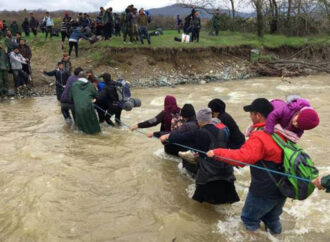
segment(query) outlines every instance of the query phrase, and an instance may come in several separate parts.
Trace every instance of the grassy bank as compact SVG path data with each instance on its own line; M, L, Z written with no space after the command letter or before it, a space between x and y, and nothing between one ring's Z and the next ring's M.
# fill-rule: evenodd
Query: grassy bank
M282 35L266 35L261 39L254 34L250 33L241 33L226 31L220 32L219 36L209 36L207 32L201 32L200 37L200 43L181 43L174 41L174 37L178 37L182 36L176 32L178 31L164 31L164 35L155 37L152 37L152 42L151 47L172 48L174 47L181 48L207 47L212 46L236 46L247 45L258 48L266 47L269 48L276 48L281 46L300 47L307 44L330 44L330 35L299 37L290 37ZM124 44L121 37L113 37L111 41L100 41L94 44L95 47L148 47L145 40L144 46L139 43L131 44ZM43 46L45 43L44 38L44 34L39 34L39 40L34 42L32 36L26 38L31 45L39 46ZM60 37L54 37L52 41L56 41L60 42ZM82 40L81 45L83 46L89 44Z

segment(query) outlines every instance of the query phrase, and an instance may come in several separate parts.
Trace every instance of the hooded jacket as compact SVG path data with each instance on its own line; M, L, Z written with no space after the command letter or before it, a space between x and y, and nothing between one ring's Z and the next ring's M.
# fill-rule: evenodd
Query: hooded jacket
M287 129L294 132L300 137L303 135L304 131L300 129L296 128L291 125L291 121L295 114L299 112L302 108L306 107L310 107L310 104L308 100L301 98L296 99L288 103L287 103L282 100L276 99L271 102L273 106L273 111L268 115L265 130L268 133L273 134L274 132L274 128L276 124L280 124L284 129Z
M95 112L93 104L93 99L97 98L97 91L92 83L90 83L87 79L83 78L79 78L76 82L74 82L70 91L70 95L72 100L74 104L76 119L76 124L79 129L85 133L89 134L93 134L101 132L98 119Z
M22 64L26 64L26 60L25 59L20 53L16 53L13 51L11 52L10 53L10 57L11 69L16 70L22 70Z

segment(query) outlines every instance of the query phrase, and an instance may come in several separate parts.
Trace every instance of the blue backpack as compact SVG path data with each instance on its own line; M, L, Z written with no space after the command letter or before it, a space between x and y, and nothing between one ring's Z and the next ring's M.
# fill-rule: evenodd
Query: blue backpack
M122 79L118 79L116 83L116 90L118 97L119 106L122 107L124 103L126 103L131 97L130 85L129 84L126 80Z

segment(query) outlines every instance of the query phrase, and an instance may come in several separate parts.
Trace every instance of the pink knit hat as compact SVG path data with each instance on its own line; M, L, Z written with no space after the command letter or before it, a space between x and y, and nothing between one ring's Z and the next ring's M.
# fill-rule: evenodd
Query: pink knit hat
M318 126L319 124L319 117L317 113L313 108L309 107L304 107L300 112L297 121L298 125L298 129L299 128L303 130L309 130L314 128Z

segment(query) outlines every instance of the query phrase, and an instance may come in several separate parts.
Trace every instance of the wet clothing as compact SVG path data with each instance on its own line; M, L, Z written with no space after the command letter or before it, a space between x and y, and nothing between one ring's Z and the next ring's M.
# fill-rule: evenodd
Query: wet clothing
M102 91L98 94L96 103L99 107L108 112L108 114L106 114L101 110L97 108L96 109L98 113L100 123L106 121L109 125L113 125L113 123L110 119L112 115L116 114L115 118L117 123L120 123L121 110L116 104L117 101L118 103L118 95L116 89L115 82L111 81L112 82L108 84L103 87Z
M251 180L248 197L250 196L252 201L250 205L248 200L247 200L242 212L242 221L244 222L246 229L253 231L258 228L262 220L273 233L280 233L280 224L279 220L285 200L273 180L266 171L251 167L250 170L251 176ZM248 140L240 149L236 150L222 149L222 148L213 150L217 160L236 166L245 166L228 160L226 158L276 170L281 171L283 162L282 159L283 151L276 143L271 136L262 130L266 124L264 123L254 124L255 131L252 132ZM272 174L272 175L276 181L281 177L276 174ZM264 204L264 206L253 205L254 204Z
M179 133L183 133L198 129L199 127L195 117L183 123L180 127L176 129L171 131L171 134ZM178 152L181 151L188 151L185 148L171 144L165 144L164 147L165 153L178 156ZM154 135L155 137L159 137L162 135L168 133L166 132L155 132Z
M72 75L74 76L70 76L67 81L63 92L60 100L62 104L63 103L68 103L72 104L72 100L70 96L70 92L73 84L74 83L79 79L78 76Z
M69 77L69 73L63 69L64 70L56 69L55 70L48 72L46 72L42 73L48 76L55 76L56 82L56 92L57 100L60 101L64 90L64 86L65 86Z
M71 112L74 120L75 118L75 112L74 107L70 94L73 83L74 83L78 80L78 76L73 75L68 78L67 82L61 97L61 111L65 119L72 119L70 115L70 110Z
M260 225L260 221L263 221L272 234L280 234L282 230L282 226L279 218L283 211L283 209L286 199L285 197L275 198L276 199L263 198L256 196L249 192L245 201L244 206L242 210L241 218L245 225L247 230L252 231L259 229ZM265 210L267 212L265 215Z
M175 97L168 95L165 97L164 104L164 110L162 111L154 118L138 124L138 128L147 128L155 126L161 123L161 126L160 131L163 132L169 132L171 131L172 123L171 123L173 116L180 113L180 109L177 105Z
M300 98L287 103L281 100L274 100L271 102L274 108L272 112L268 115L267 119L267 123L265 129L266 132L272 134L274 133L274 128L276 124L280 124L283 128L293 132L297 134L299 138L303 135L304 131L298 128L296 128L291 125L291 121L294 116L303 108L306 107L310 107L310 105L309 101L305 99Z
M219 118L223 124L227 127L228 127L229 131L230 131L228 143L228 148L233 149L239 149L245 142L245 138L235 121L228 113L224 112L222 112L219 116Z
M76 118L76 124L78 128L82 131L87 134L93 134L101 132L98 119L94 109L93 102L92 102L97 96L97 91L92 83L88 82L88 80L84 78L81 78L73 84L70 92L74 105L75 112Z
M193 199L200 202L207 202L213 204L233 203L239 201L239 198L234 185L235 177L233 173L233 168L229 165L224 163L219 166L215 160L206 157L205 154L200 153L199 156L197 165L196 188ZM169 137L169 143L176 143L190 146L201 151L206 152L212 147L226 147L225 132L217 128L212 124L207 124L201 128L183 133L171 133Z

